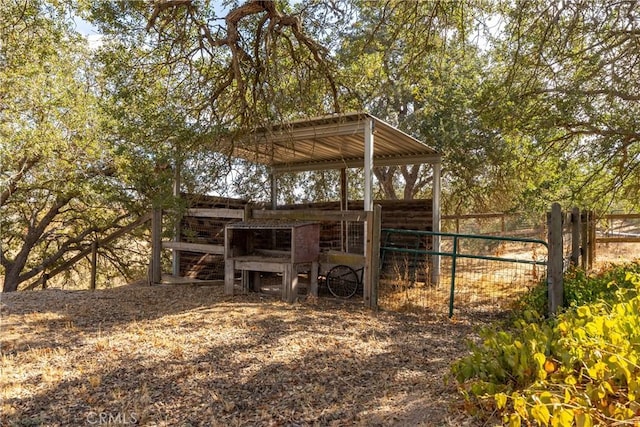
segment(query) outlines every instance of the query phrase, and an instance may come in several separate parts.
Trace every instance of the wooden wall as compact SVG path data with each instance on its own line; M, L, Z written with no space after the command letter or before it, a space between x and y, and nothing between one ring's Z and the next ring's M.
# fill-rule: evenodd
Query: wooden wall
M408 229L415 230L432 231L432 202L430 199L422 200L376 200L373 204L379 204L382 208L382 228ZM340 210L340 202L323 202L321 203L311 203L279 206L278 209L307 209ZM354 210L362 210L364 205L362 201L349 201L349 209Z
M373 202L382 206L382 228L405 229L428 231L432 230L432 200L383 200ZM181 221L181 238L184 242L224 245L224 228L227 223L238 220L186 217ZM321 222L320 237L320 251L336 250L341 251L341 232L349 241L349 252L362 253L364 246L363 223L349 223L347 231L342 227L340 222L334 221ZM180 271L182 276L205 280L224 279L224 258L219 255L208 255L200 253L181 252L180 263ZM247 204L245 200L203 196L190 199L189 208L231 208L244 209ZM321 202L279 206L278 210L300 210L304 209L325 210L340 210L340 202ZM415 247L415 240L408 237L401 237L386 243L398 246ZM363 201L349 201L349 210L363 210ZM418 244L421 248L430 247L430 242L426 240ZM387 266L382 266L385 270L390 268L393 258L387 258ZM252 209L265 209L264 205L254 205ZM385 244L383 232L381 245Z
M181 242L211 244L224 246L224 228L227 223L237 221L237 219L207 218L198 217L184 217L181 222ZM180 252L180 276L204 280L224 279L224 257L220 255L212 255L194 252ZM217 208L244 209L248 202L244 200L200 195L195 196L183 195L187 200L187 207L192 208L212 209Z

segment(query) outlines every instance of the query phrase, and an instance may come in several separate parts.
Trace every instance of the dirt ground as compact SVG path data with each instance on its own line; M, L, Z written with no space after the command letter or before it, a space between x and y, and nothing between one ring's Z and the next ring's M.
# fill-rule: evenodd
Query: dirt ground
M151 426L326 426L451 426L474 425L474 420L465 415L454 384L444 382L451 362L466 352L465 341L472 336L475 325L468 322L454 322L441 317L366 310L361 303L318 298L290 305L280 302L277 297L260 294L224 296L220 286L165 285L152 287L131 286L95 291L50 290L2 294L0 303L2 358L0 425L25 426L140 425Z

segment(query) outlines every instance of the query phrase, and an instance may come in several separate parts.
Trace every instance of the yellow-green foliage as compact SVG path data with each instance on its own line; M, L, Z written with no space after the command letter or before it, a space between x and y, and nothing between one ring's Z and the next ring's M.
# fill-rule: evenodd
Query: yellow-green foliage
M636 402L640 392L640 277L634 267L624 275L624 283L610 282L609 287L614 291L611 298L573 307L553 319L544 320L533 312L525 312L510 331L485 330L482 334L483 342L473 348L471 354L455 363L452 370L463 392L479 415L499 414L507 425L577 426L608 425L618 420L640 421L640 404Z

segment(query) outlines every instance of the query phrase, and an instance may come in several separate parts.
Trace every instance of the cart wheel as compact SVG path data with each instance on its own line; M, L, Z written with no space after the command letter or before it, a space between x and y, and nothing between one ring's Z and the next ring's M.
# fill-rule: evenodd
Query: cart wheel
M336 297L341 298L350 298L356 293L359 282L357 274L352 268L346 265L339 265L332 268L326 276L326 280L329 291Z

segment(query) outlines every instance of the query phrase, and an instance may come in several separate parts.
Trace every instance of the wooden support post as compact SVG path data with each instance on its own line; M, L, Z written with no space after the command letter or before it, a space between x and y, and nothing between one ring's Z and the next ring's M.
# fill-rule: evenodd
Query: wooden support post
M588 219L589 215L588 211L583 210L581 214L581 261L581 266L583 270L587 270L589 263L588 239L589 235L588 230Z
M381 228L381 205L375 205L373 215L372 240L371 281L371 300L369 306L372 309L378 309L378 295L380 272L380 250Z
M225 227L225 233L224 237L225 241L224 258L225 265L224 282L224 295L234 295L235 264L232 258L234 256L231 245L232 237L233 230L229 230L228 227Z
M260 279L260 272L256 272L253 276L251 271L241 270L240 274L242 287L245 292L251 290L259 293L261 288ZM253 210L250 204L245 204L242 221L247 221L252 218ZM275 247L276 239L275 230L271 235L272 243L272 247ZM276 180L274 175L272 175L272 184L275 185ZM248 250L252 246L250 242L247 242L246 246ZM275 200L274 203L273 207L275 210ZM276 191L274 188L272 192Z
M151 265L150 284L156 284L161 282L161 261L162 239L162 209L154 209L152 215L151 235L152 243L152 254Z
M433 171L432 209L432 231L435 233L441 233L441 163L437 163L432 165ZM433 255L431 258L431 283L435 286L439 285L441 266L441 259L440 255ZM434 235L432 238L432 250L436 252L441 252L441 235ZM459 223L456 219L456 232L459 232Z
M580 255L580 212L579 208L575 207L572 209L571 216L571 265L575 267L578 266Z
M93 240L91 247L91 266L90 287L91 291L96 289L97 265L98 242Z
M549 252L548 261L548 270L547 274L548 286L549 314L553 315L557 313L559 309L563 304L563 226L563 217L560 204L554 203L551 211L548 217L548 248Z
M299 277L296 264L290 264L291 273L290 276L290 291L287 302L292 303L296 302L298 297L299 289Z
M365 250L365 264L363 278L363 283L364 287L363 292L364 303L371 309L377 309L378 288L379 280L380 247L381 225L381 205L375 205L373 211L367 212Z
M318 297L318 282L319 268L319 264L317 261L313 261L311 266L310 277L309 276L310 287L309 291L310 295Z
M225 262L225 267L224 290L224 295L234 295L234 274L235 276L234 261L227 259Z
M176 199L180 198L181 176L181 171L182 163L180 154L178 151L175 161L173 195ZM180 276L180 250L176 249L172 249L172 275L178 277ZM180 242L181 236L181 213L175 219L176 221L174 229L174 233L173 242Z
M276 172L272 171L271 172L269 177L270 179L270 184L271 208L274 210L278 209L277 208L278 193L277 182L277 177Z
M373 178L374 156L374 122L372 118L369 117L365 119L364 136L364 211L373 211Z
M294 288L293 283L293 277L294 273L297 278L297 274L293 270L292 264L288 263L283 266L282 282L283 290L281 297L283 301L290 303L294 302L293 290ZM295 289L297 292L297 280L296 278L296 284Z
M348 210L348 182L347 177L346 168L340 168L340 193L341 211L345 211ZM347 242L348 244L348 237L347 222L343 221L340 222L341 228L341 241L340 246L342 251L348 251Z
M340 186L341 210L348 210L348 184L347 173L346 168L340 168Z
M589 241L588 248L588 254L589 252L588 261L588 270L592 269L595 261L596 255L596 216L594 211L589 211L589 222L588 226L589 232L588 243Z
M246 272L248 277L250 273L250 282L248 288L248 290L255 292L260 292L261 290L261 272L259 271L253 271L249 272ZM245 273L243 270L243 274Z

